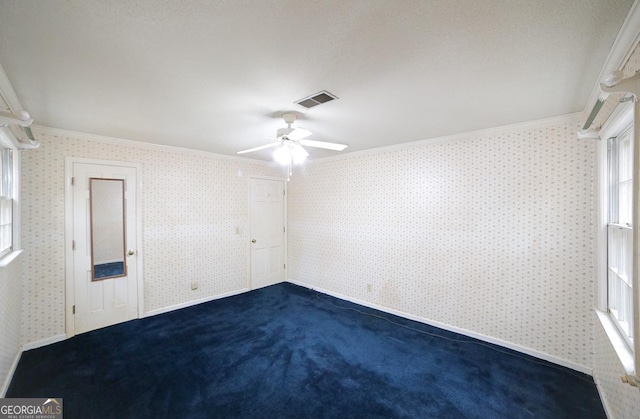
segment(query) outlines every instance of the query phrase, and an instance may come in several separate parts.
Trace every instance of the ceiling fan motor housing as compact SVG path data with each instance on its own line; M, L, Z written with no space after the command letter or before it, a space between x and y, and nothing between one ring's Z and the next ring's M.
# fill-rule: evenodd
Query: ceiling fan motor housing
M294 128L288 127L284 128L281 128L277 130L277 138L280 139L287 136L288 135L293 131L294 131Z

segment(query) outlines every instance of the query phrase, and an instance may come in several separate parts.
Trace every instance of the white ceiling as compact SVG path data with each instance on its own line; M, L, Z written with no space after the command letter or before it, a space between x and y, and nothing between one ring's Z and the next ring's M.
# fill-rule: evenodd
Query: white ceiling
M310 139L346 143L352 151L431 138L583 111L613 42L632 4L632 0L426 0L408 1L349 0L91 1L0 1L0 61L25 109L33 115L36 124L82 132L235 155L236 151L273 141L283 111L295 111L302 117L296 124L314 132ZM292 102L326 88L340 99L308 110ZM337 153L309 148L313 158ZM246 156L269 159L267 152Z

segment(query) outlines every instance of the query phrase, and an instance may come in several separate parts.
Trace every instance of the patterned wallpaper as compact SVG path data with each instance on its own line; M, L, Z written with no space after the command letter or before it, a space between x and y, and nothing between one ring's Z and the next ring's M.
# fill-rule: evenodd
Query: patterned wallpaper
M504 134L307 164L292 177L289 188L289 278L295 281L527 347L589 368L593 367L593 308L595 295L596 257L593 233L595 220L596 142L576 139L579 122L525 130L520 128Z
M246 248L248 217L248 175L282 176L282 172L263 164L167 151L58 136L45 131L36 133L40 148L23 153L22 214L24 255L23 315L22 342L27 344L64 333L64 305L65 283L64 254L64 176L66 156L110 160L142 163L142 191L144 270L144 296L145 312L242 289L248 287ZM192 291L189 286L192 280L199 281L199 289ZM243 177L237 177L238 170L243 170ZM240 227L242 234L236 234L236 227Z
M0 320L0 360L0 397L4 397L4 391L6 390L3 386L8 373L15 359L21 348L20 331L21 320L20 320L22 299L21 292L21 263L20 258L23 256L18 256L18 259L13 260L8 266L0 269Z
M626 374L603 328L598 320L594 320L596 324L595 329L595 364L594 375L597 381L601 394L605 397L608 408L612 418L621 419L637 419L640 411L640 392L638 389L622 383L620 377Z

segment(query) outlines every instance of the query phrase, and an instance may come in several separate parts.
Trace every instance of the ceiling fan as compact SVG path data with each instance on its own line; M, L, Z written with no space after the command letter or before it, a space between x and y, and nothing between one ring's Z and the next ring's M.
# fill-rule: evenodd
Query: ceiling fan
M273 147L277 147L273 154L275 160L279 163L289 167L289 175L291 175L291 164L298 164L303 162L310 154L301 146L313 147L338 151L342 151L348 146L343 144L311 140L305 139L313 133L305 129L291 126L296 119L296 115L291 113L284 113L283 118L288 127L278 129L277 134L277 141L260 146L237 152L237 154L241 154L253 152Z

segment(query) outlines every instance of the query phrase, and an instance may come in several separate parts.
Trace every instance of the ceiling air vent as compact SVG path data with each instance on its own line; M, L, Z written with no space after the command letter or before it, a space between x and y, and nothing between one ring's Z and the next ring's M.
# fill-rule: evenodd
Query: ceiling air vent
M296 101L294 102L306 108L311 108L316 106L333 100L338 98L336 96L326 91L321 91L312 95Z

